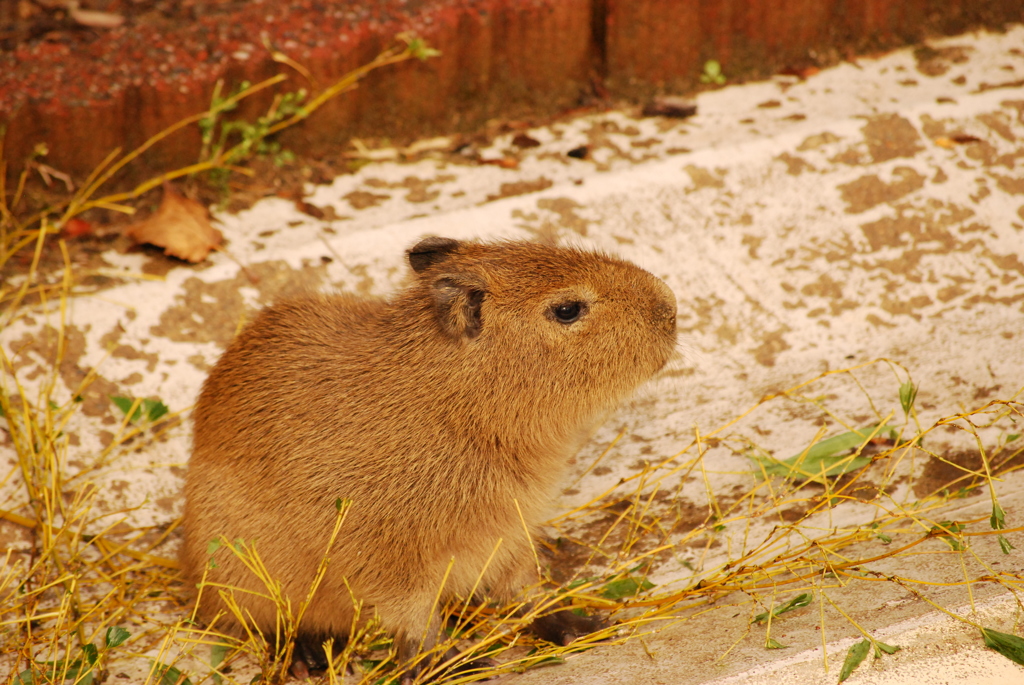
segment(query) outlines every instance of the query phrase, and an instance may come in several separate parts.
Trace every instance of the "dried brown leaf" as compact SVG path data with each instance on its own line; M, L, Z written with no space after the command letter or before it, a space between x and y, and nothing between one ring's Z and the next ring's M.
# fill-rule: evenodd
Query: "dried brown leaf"
M204 206L179 194L170 184L165 184L162 202L157 212L147 219L132 225L125 233L137 243L147 243L163 248L166 254L195 263L203 261L211 250L219 246L223 240L222 233L211 225L209 214Z
M661 116L673 118L687 118L695 115L698 109L696 101L690 98L674 96L657 97L643 106L642 113L643 116Z
M524 149L537 147L541 145L539 141L523 133L518 133L511 141L513 145Z

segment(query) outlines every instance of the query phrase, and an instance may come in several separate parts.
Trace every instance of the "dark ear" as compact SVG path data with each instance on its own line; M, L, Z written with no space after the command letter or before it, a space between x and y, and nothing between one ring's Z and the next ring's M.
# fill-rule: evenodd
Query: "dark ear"
M470 340L476 338L482 330L482 303L486 292L484 283L473 277L467 278L466 274L454 275L449 274L437 278L432 285L432 293L439 326L446 335L453 338Z
M446 260L451 253L458 249L461 245L457 240L435 236L430 236L423 239L407 251L407 256L410 264L415 272L420 273L432 266Z

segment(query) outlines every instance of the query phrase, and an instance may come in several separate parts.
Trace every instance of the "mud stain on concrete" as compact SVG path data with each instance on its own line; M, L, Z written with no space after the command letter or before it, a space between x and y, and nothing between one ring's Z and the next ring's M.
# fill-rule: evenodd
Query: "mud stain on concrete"
M589 228L593 221L585 218L577 212L585 206L569 198L562 197L558 198L542 198L537 201L538 208L554 214L557 220L541 219L541 226L524 225L523 227L534 235L539 241L550 244L557 244L560 229L566 229L583 237L587 237ZM518 213L516 216L529 220L537 220L539 215Z
M280 298L312 291L322 286L326 279L326 272L323 264L296 270L283 261L270 261L250 265L238 272L234 278L220 281L206 282L194 277L186 280L175 298L175 304L162 312L159 323L150 328L151 335L177 342L198 343L213 342L225 347L252 313L246 310L242 292L243 288L256 288L259 294L259 304L266 305Z
M983 473L987 470L978 451L964 451L944 454L942 460L933 456L927 461L921 474L914 483L913 488L915 495L921 499L946 490L955 493L964 489L961 496L973 496L987 492L986 487L976 487L984 480L973 475L975 473ZM1024 465L1024 453L1020 452L1019 439L1006 448L988 456L988 468L994 476ZM1001 390L1000 386L996 385L989 388L980 389L976 399L983 401L986 397Z
M888 313L894 315L906 315L920 321L921 315L918 311L929 306L933 303L930 297L923 295L916 296L903 300L895 298L888 294L883 295L879 304L882 309Z
M984 113L977 115L976 119L984 124L990 129L1006 141L1014 144L1017 140L1011 127L1013 122L1008 114L1004 112L993 112L991 113Z
M789 327L784 327L777 330L765 334L760 345L750 350L758 363L767 367L771 367L775 365L777 355L782 352L791 348L790 344L785 340L784 335L789 331Z
M694 185L687 189L687 193L695 192L707 188L716 189L720 189L724 187L724 178L728 171L721 168L710 170L692 164L684 166L684 169L690 177Z
M808 137L797 147L797 151L804 152L818 149L822 147L840 142L841 138L830 132L826 131L821 133L812 135Z
M62 346L56 329L50 326L43 327L37 335L27 335L11 344L10 349L18 352L12 358L12 367L15 374L29 380L39 377L44 371L55 367L66 388L72 393L79 412L88 417L99 418L103 424L112 424L119 420L113 415L110 397L121 393L120 386L94 372L90 378L89 370L81 363L86 350L86 337L90 330L90 326L80 327L68 323L64 328ZM61 363L56 364L59 354Z
M482 204L504 198L527 194L544 190L552 186L553 182L549 179L543 176L533 180L526 180L507 183L502 183L497 193L493 194L489 194Z
M837 316L842 312L859 308L861 303L843 298L843 285L826 273L821 275L816 281L805 285L800 290L802 294L808 297L817 297L827 299L828 313L833 316ZM819 308L809 312L808 316L814 318L826 314L824 309ZM793 308L799 308L805 306L802 299Z
M786 170L789 175L797 176L805 172L813 172L818 170L814 166L802 158L786 152L777 156L775 159L786 166Z
M918 246L924 243L933 243L943 251L949 251L955 248L959 242L951 230L952 226L962 223L975 214L973 210L930 198L923 207L916 207L907 202L896 205L896 215L860 225L871 251L876 251L890 247L907 247Z
M910 121L896 114L886 114L869 118L862 130L870 157L876 163L888 161L892 159L912 157L922 150L921 139L917 130Z
M969 53L974 50L968 46L948 46L940 48L934 48L924 44L913 52L916 63L916 68L921 74L931 77L937 77L946 74L953 64L959 64L966 63L969 59Z
M408 191L404 199L411 203L426 203L437 199L442 191L430 187L438 184L454 182L457 176L450 174L440 174L432 179L424 179L414 176L408 176L398 182L390 182L375 178L369 178L364 181L366 186L377 189L390 189L394 190L407 189ZM391 197L387 195L379 195L369 192L365 195L373 197L357 198L356 201L361 201L367 199L376 200L372 206ZM351 204L355 207L354 199L347 197ZM355 191L352 195L362 191Z
M841 196L847 204L847 213L861 213L881 204L895 201L923 187L927 178L908 166L900 166L893 170L892 181L887 183L874 174L865 175L849 183L838 186Z
M1005 176L993 173L988 174L995 180L998 187L1001 191L1014 195L1020 195L1024 194L1024 176Z
M689 301L689 306L680 306L678 325L681 332L688 333L693 332L706 333L717 317L715 313L723 311L726 302L717 296L694 296Z
M374 207L391 198L388 194L373 193L368 191L357 190L349 193L344 196L353 209L360 210Z
M924 149L921 143L921 135L909 120L897 114L883 114L865 117L867 121L862 128L863 143L858 142L830 159L832 163L854 166L870 163L881 163L900 158L911 158Z

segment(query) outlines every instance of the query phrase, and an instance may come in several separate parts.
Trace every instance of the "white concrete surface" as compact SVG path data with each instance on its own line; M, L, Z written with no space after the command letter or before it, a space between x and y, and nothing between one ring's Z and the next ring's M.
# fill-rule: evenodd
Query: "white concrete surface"
M1003 33L968 35L937 41L928 55L908 49L830 69L802 81L787 77L700 94L698 116L688 120L642 119L631 108L579 117L524 131L542 145L519 150L508 132L467 153L423 152L412 161L380 161L311 191L306 200L338 218L317 221L282 199L268 199L236 215L220 216L232 257L216 253L206 265L166 267L150 253L105 254L110 271L124 273L125 282L70 303L68 360L59 374L58 396L70 400L87 368L100 374L70 424L69 464L82 467L108 444L122 417L106 398L110 393L155 398L186 414L208 369L245 314L296 283L384 294L401 281L403 249L427 232L454 237L540 237L613 251L663 277L679 297L682 353L670 369L604 427L580 456L560 507L569 511L651 464L668 463L652 475L701 521L710 507L733 505L757 484L743 450L753 446L785 458L809 446L824 423L829 435L884 419L904 425L897 389L909 376L920 386L916 417L922 427L995 399L1021 401L1024 372L1024 26ZM834 683L846 651L859 635L837 612L814 605L777 619L788 650L764 650L764 627L747 627L755 607L748 598L729 595L705 613L686 612L681 621L642 640L600 647L558 666L505 677L522 683ZM852 581L834 589L836 602L877 638L903 647L896 655L862 665L849 683L1024 683L1024 669L984 647L975 629L948 620L905 592ZM1020 632L1020 594L1024 535L1009 532L1017 550L1004 558L991 536L971 537L971 555L941 554L942 542L929 541L930 556L907 556L879 569L937 583L981 575L982 568L1006 571L1004 582L927 588L929 597L956 613L1004 632ZM138 526L163 524L178 516L190 434L186 423L138 449L128 448L91 476L100 488L100 506ZM703 530L704 547L681 545L651 572L660 592L683 589L753 550L781 521L777 503L749 516L734 508L721 534ZM908 507L925 495L928 455L916 450L897 465L873 465L869 481L888 484L883 497L847 502L807 520L775 549L794 548L808 534L868 525L884 508ZM34 310L0 333L2 344L28 381L40 382L56 313ZM702 447L696 477L671 468L695 458L694 434L709 435L766 397L827 372L863 365L855 374L830 375L791 397L771 400ZM978 519L970 530L985 530L991 502L984 496L929 504L928 521ZM955 461L977 448L970 434L938 428L927 435L926 449ZM1022 526L1024 482L1017 471L996 484L1009 528ZM0 508L14 510L25 503L16 478L0 485ZM988 450L1014 432L1006 418L979 432ZM844 552L853 558L878 552L867 539ZM593 471L586 469L623 430L625 435ZM473 160L516 158L515 170ZM589 159L573 160L564 153L586 143ZM164 280L138 280L128 274L166 272ZM11 462L10 442L0 442L0 460ZM907 536L928 530L901 519ZM682 543L689 531L675 530L668 539Z

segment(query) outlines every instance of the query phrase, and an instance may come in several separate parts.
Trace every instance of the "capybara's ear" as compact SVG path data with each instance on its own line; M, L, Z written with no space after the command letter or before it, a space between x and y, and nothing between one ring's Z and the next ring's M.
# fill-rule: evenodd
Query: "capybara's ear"
M483 328L482 305L487 292L485 282L474 274L466 273L440 275L432 284L432 293L439 327L448 336L454 339L471 340L479 336Z
M450 255L461 247L461 243L453 239L435 236L428 236L406 251L408 260L415 273L420 273L437 264L444 262Z

